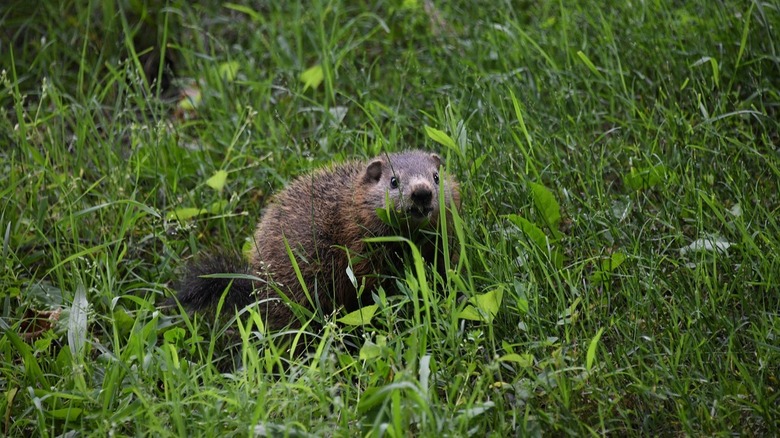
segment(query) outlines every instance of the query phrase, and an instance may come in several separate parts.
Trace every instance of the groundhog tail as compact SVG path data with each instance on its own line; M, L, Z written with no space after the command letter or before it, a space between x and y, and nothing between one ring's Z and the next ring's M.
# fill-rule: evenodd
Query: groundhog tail
M186 265L180 279L175 286L177 300L187 309L197 311L215 308L222 296L227 291L224 304L225 308L243 307L253 302L254 285L252 280L241 276L255 275L250 265L240 254L229 252L217 252L198 256ZM226 275L223 277L205 277L210 275ZM231 278L232 274L236 275Z

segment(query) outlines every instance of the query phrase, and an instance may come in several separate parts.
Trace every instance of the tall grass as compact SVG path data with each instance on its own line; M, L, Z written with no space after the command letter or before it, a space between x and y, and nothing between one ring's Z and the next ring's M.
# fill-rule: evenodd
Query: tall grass
M778 55L780 8L768 1L637 2L606 5L595 2L432 2L428 1L224 3L73 1L15 2L0 8L0 235L3 243L0 282L0 408L3 432L10 436L57 435L77 431L87 435L411 435L642 434L649 435L778 434L780 302L780 133L780 59ZM415 259L398 276L399 294L373 293L376 312L360 330L337 320L345 315L323 315L302 330L268 334L253 311L235 321L209 322L209 317L158 310L185 259L212 246L243 249L269 197L293 177L329 162L409 148L437 150L461 185L463 206L455 223L460 258L444 279Z

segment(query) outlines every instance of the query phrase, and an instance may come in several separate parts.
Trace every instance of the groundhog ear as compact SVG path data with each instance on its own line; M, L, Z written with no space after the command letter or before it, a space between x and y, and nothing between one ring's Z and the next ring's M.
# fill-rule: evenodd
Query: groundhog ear
M364 178L364 181L369 182L377 182L381 179L383 166L383 162L378 159L373 161L367 166L366 171Z
M430 156L436 163L437 167L439 167L443 165L443 162L441 158L438 154L432 153L431 152Z

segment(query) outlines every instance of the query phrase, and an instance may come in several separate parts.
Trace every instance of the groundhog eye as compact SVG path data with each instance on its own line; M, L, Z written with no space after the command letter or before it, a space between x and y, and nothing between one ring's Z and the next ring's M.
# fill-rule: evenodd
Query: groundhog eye
M394 188L392 189L398 188L398 181L396 177L391 177L390 184L391 188Z
M438 172L434 172L433 177L434 182L438 185L439 183L439 176Z

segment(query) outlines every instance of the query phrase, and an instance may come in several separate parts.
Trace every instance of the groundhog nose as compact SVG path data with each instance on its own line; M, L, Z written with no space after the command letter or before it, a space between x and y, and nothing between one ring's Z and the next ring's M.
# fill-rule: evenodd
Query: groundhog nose
M428 206L431 202L433 194L431 190L427 188L417 188L412 192L411 197L413 203L418 206L424 207Z

